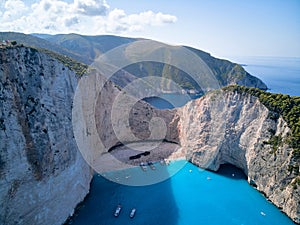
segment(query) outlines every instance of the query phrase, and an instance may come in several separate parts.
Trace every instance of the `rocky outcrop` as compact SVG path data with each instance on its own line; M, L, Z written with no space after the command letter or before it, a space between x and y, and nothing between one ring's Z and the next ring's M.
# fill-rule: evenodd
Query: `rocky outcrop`
M41 53L34 49L22 47L7 48L0 49L0 62L1 66L0 75L0 159L1 163L0 170L0 224L62 224L73 211L76 205L81 202L89 190L89 184L91 179L92 171L83 159L77 148L72 129L71 116L73 97L77 84L76 74L61 63L45 54Z
M188 103L187 105L178 110L180 117L179 126L179 137L182 147L186 150L188 159L195 164L201 167L216 171L223 163L229 163L242 169L248 177L249 182L266 195L271 201L291 218L298 223L300 223L299 186L295 185L299 171L293 172L290 168L299 163L293 156L293 149L288 145L288 141L290 130L285 121L280 116L277 120L273 112L264 106L257 98L247 94L239 94L235 92L225 91L218 91L209 94L204 97ZM279 137L280 143L271 143L274 137Z

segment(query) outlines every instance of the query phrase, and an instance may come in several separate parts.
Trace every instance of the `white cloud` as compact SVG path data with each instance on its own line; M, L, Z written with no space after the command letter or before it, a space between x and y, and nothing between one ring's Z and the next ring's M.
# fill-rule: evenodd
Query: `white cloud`
M166 14L162 14L161 12L157 13L155 13L151 11L147 11L139 14L135 14L129 15L127 19L129 23L141 23L154 26L161 25L169 23L173 23L176 22L177 18L174 16ZM143 19L142 21L140 20Z
M85 15L95 16L106 15L108 11L109 7L105 0L74 0L74 5L77 11L78 12Z
M14 20L20 18L23 14L27 12L28 9L23 2L24 1L16 0L8 0L10 1L6 1L4 5L4 12L2 18L3 21L9 21Z
M155 13L151 11L148 11L137 14L133 14L127 15L124 10L119 9L115 9L111 11L110 11L109 15L108 15L106 23L107 27L106 29L110 32L115 32L134 31L138 31L142 30L147 26L159 26L172 23L175 23L177 19L176 17L171 15L159 13Z
M159 12L147 11L134 14L127 14L123 9L110 9L110 7L105 0L73 0L73 2L66 2L62 0L31 0L32 4L24 3L29 1L13 0L7 0L4 4L0 5L0 28L1 31L14 31L28 33L70 33L72 32L84 34L123 33L130 31L140 31L150 26L160 26L168 24L175 23L177 19L175 16Z
M64 24L66 27L70 27L79 23L80 23L80 21L78 17L74 16L75 17L66 18L64 22Z

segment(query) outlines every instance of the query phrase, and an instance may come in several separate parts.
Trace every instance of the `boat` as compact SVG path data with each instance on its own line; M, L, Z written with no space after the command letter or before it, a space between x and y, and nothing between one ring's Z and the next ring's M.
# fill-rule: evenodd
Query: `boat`
M160 163L162 166L166 165L166 163L165 159L162 159L161 158Z
M114 215L116 217L118 217L122 208L123 207L119 204L116 209Z
M130 218L133 218L134 217L136 212L136 208L133 208L130 213Z
M145 171L147 170L147 167L145 163L141 162L140 165L140 166L144 172Z
M153 170L155 170L156 169L153 163L154 162L149 161L151 162L148 162L149 167Z

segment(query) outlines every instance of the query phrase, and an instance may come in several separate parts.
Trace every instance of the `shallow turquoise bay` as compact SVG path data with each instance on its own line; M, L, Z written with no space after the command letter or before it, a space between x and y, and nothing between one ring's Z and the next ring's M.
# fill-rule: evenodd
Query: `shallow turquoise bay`
M248 184L243 173L236 168L225 164L218 173L203 170L183 160L173 162L168 166L163 166L156 163L157 170L151 170L149 169L145 172L138 167L132 169L127 171L115 171L117 179L122 179L122 174L127 176L128 174L133 176L125 179L134 179L134 176L142 177L153 176L157 173L167 173L182 167L176 174L169 179L156 184L144 186L132 186L122 185L108 180L102 176L96 175L93 180L91 187L91 192L73 218L70 223L77 225L89 224L106 225L125 225L129 224L136 225L234 225L290 225L294 224L290 219L272 204L265 199L263 195ZM123 205L120 215L116 218L113 214L118 203ZM138 209L133 219L129 218L130 209L134 207Z

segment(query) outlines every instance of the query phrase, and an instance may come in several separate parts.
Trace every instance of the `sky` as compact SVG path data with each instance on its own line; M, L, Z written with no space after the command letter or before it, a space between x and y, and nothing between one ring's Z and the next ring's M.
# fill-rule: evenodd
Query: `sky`
M76 33L90 35L112 34L122 36L147 38L175 45L188 45L206 51L217 57L238 56L267 56L300 57L300 0L191 0L187 1L179 0L130 0L126 1L106 0L0 0L0 31L12 31L26 33L46 33L50 34L65 33Z

